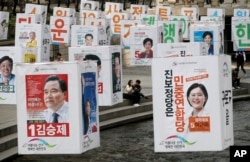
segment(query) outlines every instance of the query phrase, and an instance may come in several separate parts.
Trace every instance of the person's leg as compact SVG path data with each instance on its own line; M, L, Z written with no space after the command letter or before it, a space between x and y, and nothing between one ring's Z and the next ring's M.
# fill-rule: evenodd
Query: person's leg
M135 99L136 103L138 103L139 105L140 101L140 93L138 91L136 94L136 101Z
M236 84L237 78L233 78L232 83L232 85L235 89L237 85Z
M245 62L241 63L241 68L244 73L245 75L246 73L246 72L244 68L244 63Z
M238 61L236 67L236 68L239 73L239 71L240 63Z
M133 104L139 104L140 100L140 93L136 92L135 92L132 94L132 98Z
M126 99L131 99L131 95L123 93L123 98Z
M236 86L239 87L240 87L240 79L236 79Z
M142 93L140 93L140 96L146 99L147 99L149 98Z
M144 98L145 98L145 97L143 93L140 93L140 96Z

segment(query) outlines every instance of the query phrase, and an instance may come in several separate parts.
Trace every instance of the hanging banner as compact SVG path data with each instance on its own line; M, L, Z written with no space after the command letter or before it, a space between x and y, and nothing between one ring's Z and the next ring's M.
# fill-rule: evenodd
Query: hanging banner
M8 34L9 17L9 12L0 11L0 24L1 22L0 27L0 40L7 40Z
M207 8L207 16L221 17L224 22L225 20L225 9L223 8Z
M191 25L190 17L188 16L170 16L170 21L180 21L182 24L182 35L184 40L189 40L190 38L189 33L190 35L190 23Z
M192 22L196 20L199 20L199 8L197 7L182 7L181 10L181 15L184 16L189 16L191 21Z
M49 61L50 53L50 42L51 44L50 30L49 25L33 24L16 24L16 28L15 43L16 46L20 46L23 50L20 50L20 55L24 55L23 56L22 62L45 62Z
M161 20L159 15L145 14L141 14L140 17L141 15L141 19L143 23L143 24L148 25L157 25L157 23L160 19Z
M104 27L98 26L92 26L72 25L71 34L71 47L91 46L103 45L107 45L107 38L106 33L103 28Z
M50 19L50 23L51 35L52 43L58 44L60 43L64 44L63 43L69 44L71 40L70 41L71 35L70 37L71 29L71 25L74 25L76 23L76 19L73 17L65 17L51 16Z
M168 16L172 15L172 8L169 6L161 6L157 5L155 9L155 14L160 16L160 18L163 22L164 21L170 20L170 17Z
M181 57L194 56L198 56L207 55L206 50L204 43L193 42L187 43L183 43L179 42L181 43L158 43L157 45L157 49L156 58L171 57Z
M248 20L238 21L234 21L234 23L232 19L232 36L234 43L234 51L250 51L250 21L248 17Z
M128 13L111 13L110 18L111 16L111 23L110 21L111 29L112 34L121 34L121 21L124 20L129 20L130 18L130 14Z
M163 29L163 27L161 25L157 26L151 26L140 25L136 26L133 26L129 29L131 29L130 50L131 65L146 65L151 66L151 59L155 57L154 55L157 51L157 47L156 45L162 41Z
M27 47L31 47L35 48L41 46L42 46L43 37L45 25L37 24L16 24L15 39L15 44L16 46Z
M98 74L98 93L99 105L102 106L111 106L118 103L123 102L122 93L122 60L121 47L119 46L98 46L94 47L88 46L84 46L86 47L69 47L69 61L73 61L92 60L97 62Z
M3 104L16 104L16 78L15 73L16 75L16 70L14 64L22 62L21 59L21 54L18 52L22 50L21 49L20 47L16 47L10 46L11 47L4 46L0 47L0 105Z
M215 151L222 150L234 144L233 127L233 122L232 99L233 95L232 91L231 74L231 56L224 55L222 56L203 56L189 57L167 58L154 58L152 62L152 74L153 94L153 108L154 130L154 142L155 152L167 152L200 151Z
M163 33L161 33L161 42L159 43L169 43L182 42L182 23L179 21L158 21L157 23L158 25L162 25L163 27Z
M99 10L99 2L97 1L91 1L87 0L89 1L81 0L80 6L80 10Z
M101 13L102 15L101 11L84 10L80 10L80 12L79 16L77 20L77 24L82 25L86 25L86 19L89 18L93 19L97 19L101 18Z
M88 26L98 26L103 27L103 28L106 33L107 38L106 43L108 45L110 44L111 30L110 23L110 19L100 18L97 19L93 18L86 18L86 20L84 23L82 18L81 20L80 18L80 24L86 23L83 25Z
M142 23L142 21L140 20L121 20L121 36L122 44L124 47L128 47L130 46L131 28L133 26L141 25Z
M200 18L200 22L210 24L208 23L213 23L220 24L223 30L225 29L225 21L223 21L221 15L220 17L210 16L201 16ZM195 23L197 23L196 21Z
M122 13L123 9L123 3L117 3L109 2L105 2L105 9L104 13L105 11L105 16L107 19L111 19L112 14L115 13Z
M215 55L224 54L224 38L223 31L220 27L220 25L206 25L202 24L196 25L197 24L192 24L190 28L190 42L203 42L206 48L207 54L208 55Z
M71 8L58 7L54 7L53 10L53 16L64 17L75 17L76 11L75 13L75 9Z
M25 6L25 14L41 14L42 16L42 24L46 24L47 12L47 6L45 5L29 4L26 3Z
M20 85L24 86L17 86L17 98L18 130L23 130L23 132L18 131L18 154L79 154L93 148L100 146L98 103L97 96L97 90L96 75L97 69L95 64L83 62L80 63L72 62L66 63L55 63L17 64L16 67L17 74L16 76Z
M249 17L250 15L250 9L238 8L234 8L234 17Z
M29 14L21 13L17 13L16 18L16 24L24 24L22 23L27 24L42 24L43 18L41 14Z
M139 5L131 4L130 7L131 18L132 20L136 20L141 19L141 14L147 14L148 12L148 5Z

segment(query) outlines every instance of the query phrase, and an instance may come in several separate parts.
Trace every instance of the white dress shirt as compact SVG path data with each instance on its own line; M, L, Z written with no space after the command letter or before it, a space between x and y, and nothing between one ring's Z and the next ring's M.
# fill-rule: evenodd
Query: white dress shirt
M64 103L60 109L59 108L57 112L54 113L57 113L59 115L58 118L58 123L66 123L68 122L69 114L68 108L68 104L65 100ZM55 112L50 108L49 108L45 110L44 111L44 116L47 123L52 123L53 121L53 115L51 115Z

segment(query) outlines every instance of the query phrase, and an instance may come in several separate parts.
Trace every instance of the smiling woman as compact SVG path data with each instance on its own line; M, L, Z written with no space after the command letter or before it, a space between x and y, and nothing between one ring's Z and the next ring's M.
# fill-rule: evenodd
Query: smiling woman
M187 93L187 97L189 105L193 108L193 110L191 114L191 116L207 116L208 114L204 107L205 106L208 99L208 94L206 88L203 84L198 83L194 83L188 88Z

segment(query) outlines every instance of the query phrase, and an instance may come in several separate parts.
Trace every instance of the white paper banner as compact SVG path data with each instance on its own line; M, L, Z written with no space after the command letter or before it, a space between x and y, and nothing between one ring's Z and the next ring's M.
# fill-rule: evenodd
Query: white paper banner
M190 57L168 58L154 58L152 62L152 73L153 93L153 107L154 129L154 140L155 152L198 151L216 151L225 149L234 143L233 132L232 90L231 75L231 56L202 56Z
M66 63L26 64L17 64L16 68L18 72L16 76L20 85L23 85L17 87L17 98L18 130L23 130L27 133L18 132L18 154L79 154L90 149L100 146L98 108L96 76L97 69L95 64L80 62L82 63L71 62Z

